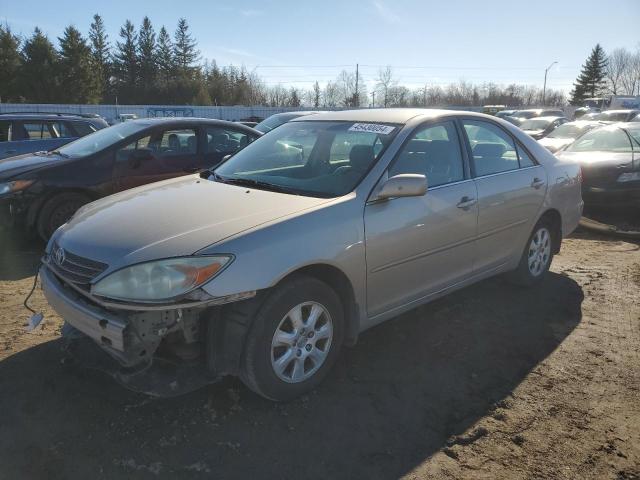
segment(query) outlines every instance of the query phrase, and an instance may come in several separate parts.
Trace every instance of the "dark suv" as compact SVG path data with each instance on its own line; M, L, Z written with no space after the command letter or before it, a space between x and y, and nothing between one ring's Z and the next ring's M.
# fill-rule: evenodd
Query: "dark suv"
M103 129L54 150L0 160L0 225L24 224L29 229L34 228L43 239L47 239L57 228L68 220L81 206L98 198L141 185L208 169L220 163L225 156L235 153L261 135L258 131L240 124L219 120L181 118L134 120Z
M102 117L92 114L35 113L2 113L0 117L0 159L32 152L52 150L81 137L107 127L107 123Z

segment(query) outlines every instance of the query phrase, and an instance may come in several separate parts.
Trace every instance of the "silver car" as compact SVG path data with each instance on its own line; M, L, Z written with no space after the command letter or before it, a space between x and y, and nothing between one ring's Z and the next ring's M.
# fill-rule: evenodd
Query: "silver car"
M169 180L123 192L86 205L51 237L41 268L42 287L50 304L66 320L65 335L101 347L121 368L114 376L131 388L156 393L187 391L199 372L208 379L237 374L251 390L273 400L288 400L315 387L329 371L344 344L353 345L361 332L401 313L483 279L505 273L518 284L530 285L543 279L563 238L576 228L582 211L579 165L561 162L520 129L495 117L468 112L413 109L379 109L323 113L296 119L275 129L206 174Z

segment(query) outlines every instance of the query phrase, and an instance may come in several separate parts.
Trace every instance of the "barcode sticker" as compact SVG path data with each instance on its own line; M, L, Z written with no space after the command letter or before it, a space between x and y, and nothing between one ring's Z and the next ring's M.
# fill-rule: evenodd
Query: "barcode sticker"
M362 132L375 133L379 134L386 135L392 132L396 127L392 126L378 124L356 123L350 127L348 131Z

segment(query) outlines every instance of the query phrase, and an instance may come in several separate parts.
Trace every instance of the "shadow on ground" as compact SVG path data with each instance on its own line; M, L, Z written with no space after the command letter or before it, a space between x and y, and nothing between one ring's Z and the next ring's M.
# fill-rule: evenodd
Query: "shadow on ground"
M542 285L529 290L511 287L499 279L488 280L401 316L363 334L357 347L345 350L332 373L316 392L288 404L273 404L254 395L233 378L191 394L169 400L154 400L124 390L103 375L74 369L61 363L61 341L52 341L11 356L0 363L0 478L203 478L398 478L443 447L450 436L461 433L505 399L532 369L555 349L581 320L582 290L571 278L552 273Z

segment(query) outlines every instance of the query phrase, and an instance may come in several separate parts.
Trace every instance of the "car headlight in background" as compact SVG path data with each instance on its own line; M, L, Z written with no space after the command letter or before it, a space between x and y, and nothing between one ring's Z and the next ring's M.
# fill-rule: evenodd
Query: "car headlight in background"
M0 183L0 195L5 195L3 194L11 193L23 190L27 188L34 183L34 180L17 180L15 181Z
M621 182L640 181L640 171L636 171L638 172L628 172L620 174L617 180L617 182Z
M145 302L152 302L171 299L184 294L206 283L222 271L231 262L232 257L228 255L213 256L183 257L149 262L126 267L107 276L92 287L92 293L99 296L115 299Z

